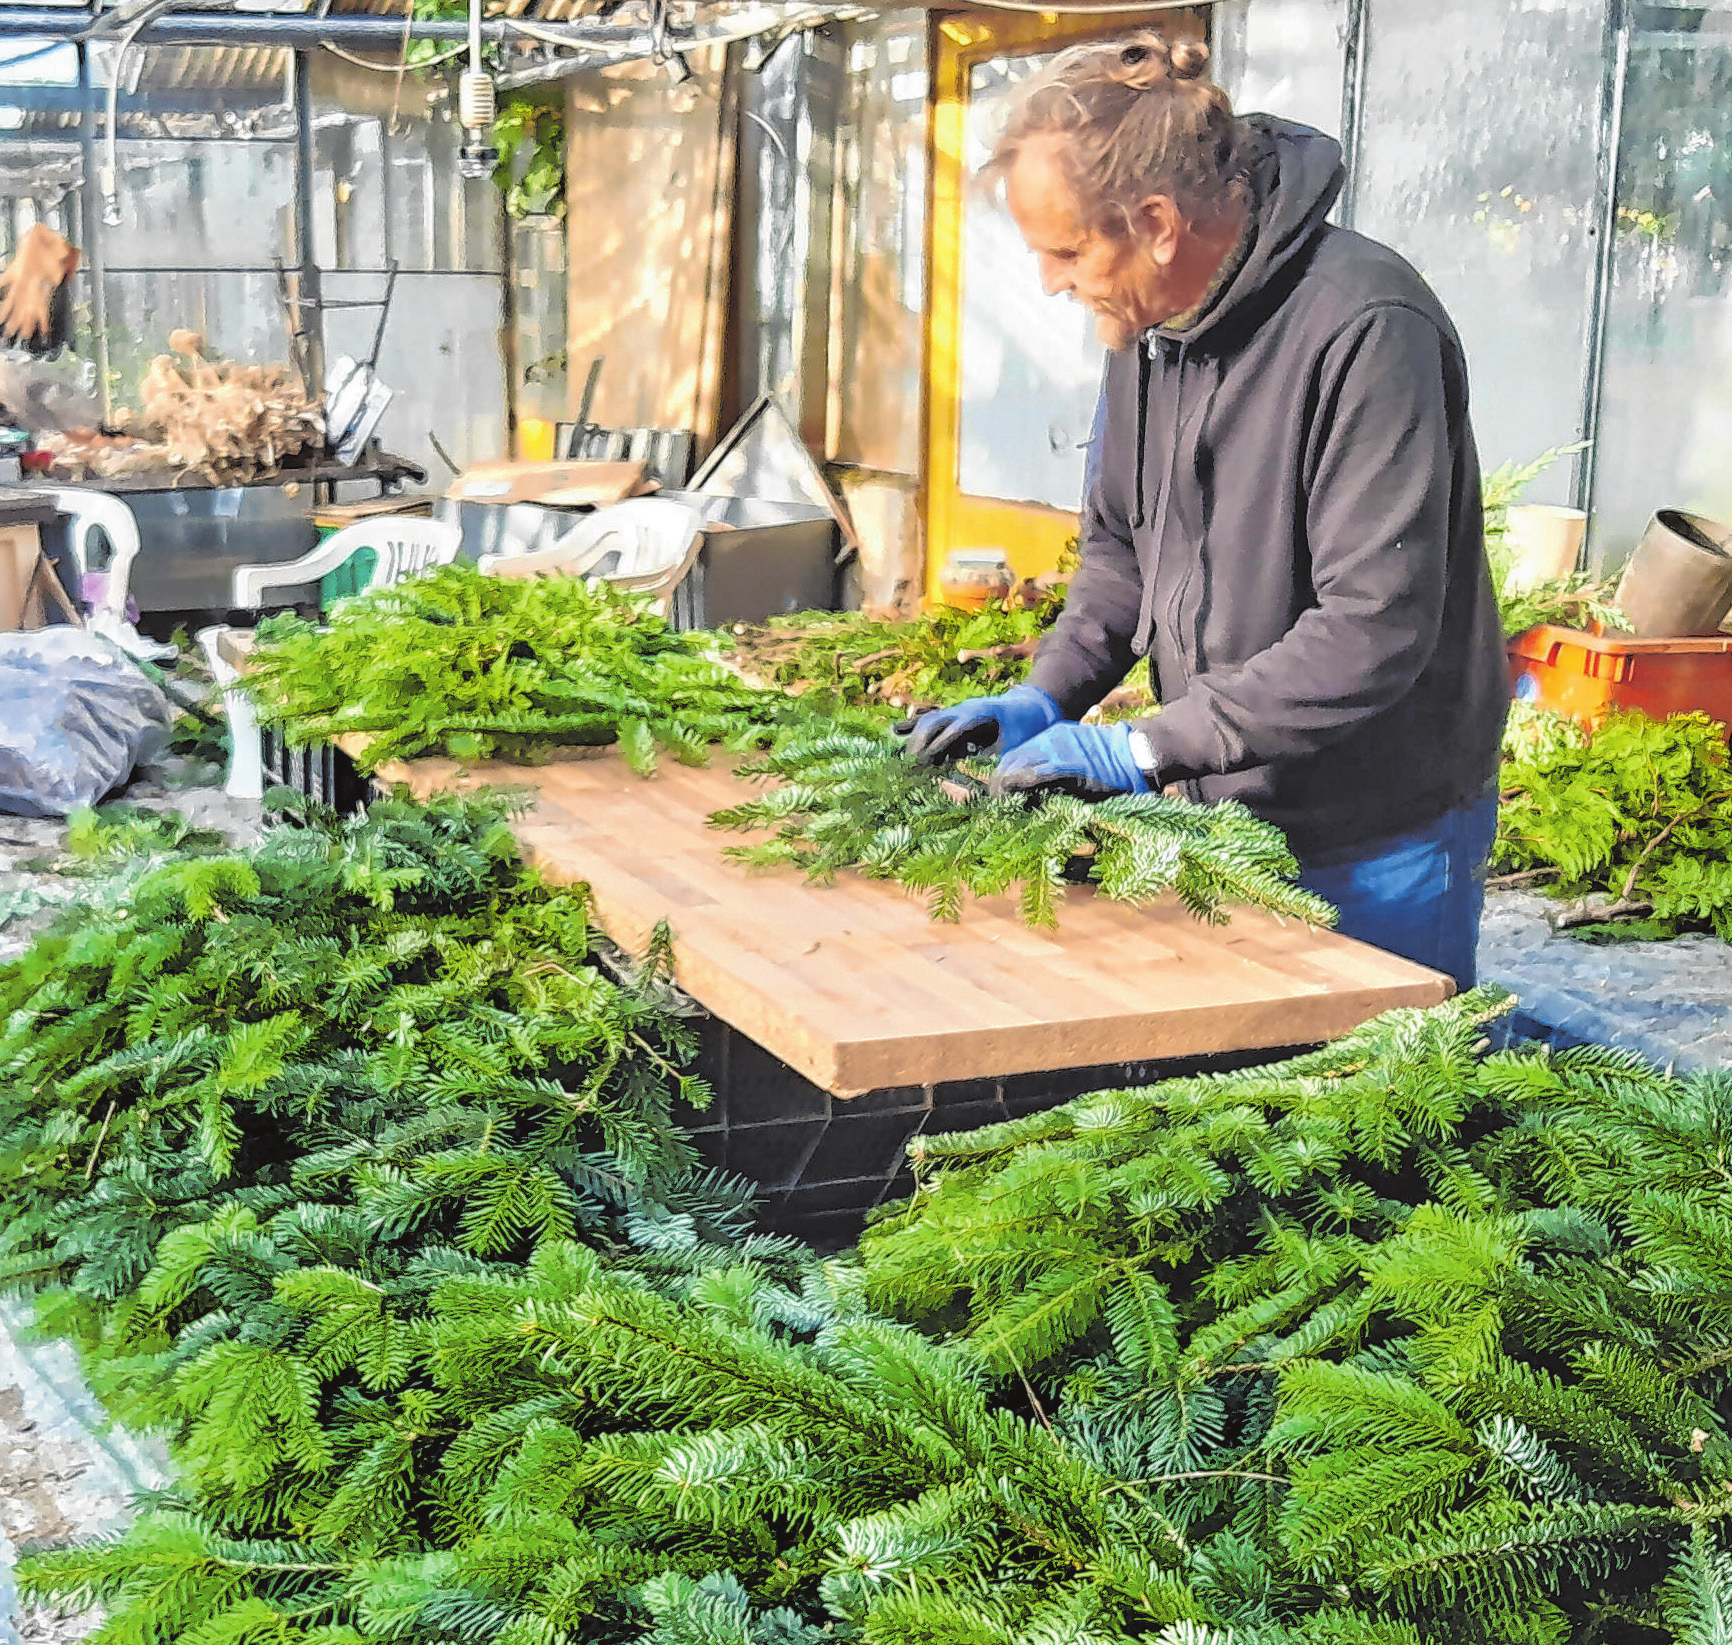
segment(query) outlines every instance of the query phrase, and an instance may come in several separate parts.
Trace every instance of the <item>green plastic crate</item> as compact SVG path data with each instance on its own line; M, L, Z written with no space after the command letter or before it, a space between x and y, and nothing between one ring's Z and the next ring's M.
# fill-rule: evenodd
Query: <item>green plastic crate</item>
M377 554L373 548L362 546L350 555L348 559L319 580L319 602L321 611L327 611L336 600L361 592L368 587L377 563ZM329 529L321 532L321 541L330 534Z

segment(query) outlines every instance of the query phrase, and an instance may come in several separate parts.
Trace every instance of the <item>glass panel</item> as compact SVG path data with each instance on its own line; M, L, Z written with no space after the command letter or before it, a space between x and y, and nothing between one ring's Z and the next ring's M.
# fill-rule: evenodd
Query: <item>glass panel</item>
M188 268L268 266L274 257L294 259L295 154L292 143L198 142L123 139L118 145L118 181L122 224L103 229L103 257L109 269L175 267Z
M1091 430L1103 359L1092 318L1081 305L1048 297L1041 289L1036 263L1004 208L982 190L970 189L964 202L958 485L966 494L1076 510L1082 489L1086 443ZM1052 59L1050 54L994 57L971 68L966 164L971 175L984 164L1005 94Z
M14 137L0 130L0 267L10 260L23 234L40 221L76 244L81 238L78 204L83 175L82 151L75 143L49 143ZM74 276L71 286L71 348L52 359L31 362L30 375L47 375L85 395L96 392L97 372L93 359L92 300L87 266ZM22 66L14 72L25 74L29 68ZM6 371L0 360L0 376Z
M51 143L11 138L0 132L0 265L9 260L23 234L39 220L75 243L80 240L78 200L83 178L82 150L76 143Z
M561 219L535 218L513 223L513 313L517 381L513 386L518 417L560 422L568 417L568 371L566 337L566 225Z
M1527 458L1578 436L1590 271L1594 257L1594 185L1604 0L1459 0L1448 7L1374 4L1370 10L1361 169L1353 226L1408 256L1434 288L1459 328L1469 362L1474 426L1484 464ZM1558 464L1534 486L1529 500L1567 501L1569 464Z
M833 456L842 461L892 472L916 475L920 462L926 175L927 21L925 12L898 12L849 27L846 95L838 142L839 197L844 203L838 268L839 324L833 351Z
M109 373L114 406L136 406L139 380L152 358L167 352L169 333L182 326L205 336L207 357L271 364L288 361L287 336L274 273L187 273L166 271L109 272L106 277Z
M500 272L502 268L502 194L490 179L463 179L456 164L462 133L452 118L449 99L436 105L429 100L429 86L407 76L399 87L395 74L366 71L324 53L313 53L310 66L313 119L314 197L312 207L316 261L326 269L379 269L394 257L404 270Z
M296 127L292 83L293 52L277 47L132 46L122 53L116 43L97 41L87 48L91 80L103 109L96 128L99 135L106 131L106 100L117 62L120 84L118 129L120 138L264 140L293 141Z
M434 436L459 466L507 455L506 388L499 343L503 289L497 275L419 274L399 277L376 368L381 379L394 393L377 430L382 447L426 466L433 489L442 491L451 474L432 445ZM343 353L361 359L371 346L377 309L329 310L323 322L327 363ZM381 283L378 275L331 273L324 278L324 296L331 301L377 297Z
M25 35L13 36L0 31L0 165L7 164L6 151L18 139L66 137L76 139L83 98L79 85L77 46Z
M1628 556L1657 508L1676 506L1732 525L1732 196L1732 6L1681 11L1637 7L1623 123L1613 284L1609 302L1593 538L1595 560L1615 566Z
M1211 12L1212 73L1240 113L1268 112L1338 136L1341 128L1341 99L1348 20L1346 0L1225 0Z

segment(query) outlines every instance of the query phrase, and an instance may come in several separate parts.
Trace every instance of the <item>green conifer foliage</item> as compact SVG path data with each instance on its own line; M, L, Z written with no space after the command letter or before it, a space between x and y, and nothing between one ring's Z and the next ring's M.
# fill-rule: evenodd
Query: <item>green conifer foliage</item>
M1144 902L1173 890L1196 917L1221 921L1229 904L1242 904L1328 926L1336 916L1326 902L1292 884L1298 868L1279 832L1233 803L1205 807L1158 795L1122 795L1091 803L1058 794L1030 806L1021 799L989 797L974 762L942 772L913 765L895 739L881 731L827 728L782 736L773 750L741 763L740 775L782 779L769 793L713 815L713 826L739 830L774 829L772 839L732 849L728 854L753 866L798 865L813 881L826 882L848 867L925 894L934 919L959 919L966 895L991 896L1016 890L1023 919L1032 926L1055 927L1067 884L1087 879L1116 901Z
M1673 715L1659 721L1637 712L1613 714L1589 736L1550 714L1530 710L1514 715L1506 742L1495 866L1561 898L1602 892L1615 900L1612 911L1651 914L1642 934L1668 936L1685 929L1710 929L1723 939L1732 939L1732 762L1727 755L1726 728L1701 713Z
M396 759L440 753L467 760L538 760L556 745L617 744L633 769L647 774L661 751L685 763L703 764L709 743L748 748L788 712L781 693L753 689L701 653L701 638L677 633L643 599L575 578L502 579L483 576L465 562L338 602L323 629L286 614L263 622L244 682L265 721L280 724L295 743L328 741L353 732L369 739L361 762L367 770Z
M1242 1540L1233 1638L1310 1637L1332 1613L1350 1640L1711 1642L1732 1598L1732 1288L1731 1084L1723 1074L1673 1080L1615 1051L1479 1056L1473 1043L1488 1002L1471 998L1438 1012L1382 1019L1336 1046L1286 1066L1095 1097L991 1132L924 1141L922 1192L871 1229L863 1248L867 1296L973 1345L1002 1376L1026 1380L1058 1431L1116 1476L1181 1490L1163 1508L1189 1531ZM1217 1543L1204 1535L1193 1568L1213 1569Z
M113 1408L169 1432L181 1477L120 1539L36 1556L24 1573L31 1593L107 1607L99 1645L816 1645L1485 1645L1711 1645L1732 1616L1732 1080L1666 1078L1617 1053L1486 1053L1490 996L1384 1017L1330 1048L1277 1066L1098 1095L1007 1127L921 1143L919 1193L875 1225L858 1256L830 1260L751 1232L738 1187L697 1175L670 1119L681 1038L644 986L620 987L588 964L581 900L524 875L495 809L450 801L276 833L259 852L172 862L142 877L123 908L52 936L0 973L0 1210L14 1283L49 1282L44 1323L75 1331Z

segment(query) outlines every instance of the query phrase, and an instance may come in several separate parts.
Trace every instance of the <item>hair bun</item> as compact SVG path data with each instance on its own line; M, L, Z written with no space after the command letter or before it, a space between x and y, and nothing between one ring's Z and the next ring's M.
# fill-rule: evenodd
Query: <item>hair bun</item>
M1170 72L1174 79L1182 80L1195 79L1202 75L1209 61L1210 55L1208 46L1200 41L1182 40L1172 44L1169 49Z

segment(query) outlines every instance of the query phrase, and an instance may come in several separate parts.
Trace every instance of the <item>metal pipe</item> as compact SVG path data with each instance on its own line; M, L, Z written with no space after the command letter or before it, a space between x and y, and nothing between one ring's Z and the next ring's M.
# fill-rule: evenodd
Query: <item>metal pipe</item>
M399 16L348 14L324 16L222 13L163 15L146 23L137 37L144 44L194 43L312 48L327 40L340 45L401 48L406 21ZM780 27L796 18L821 18L858 11L859 6L817 5L792 7L766 6L749 9L746 17L694 27L668 28L669 49L683 49ZM562 45L635 55L648 52L650 34L643 24L536 22L537 36ZM8 32L45 39L73 39L89 31L89 13L54 9L7 7L5 13ZM411 39L467 44L471 38L468 19L410 19L406 25ZM481 40L495 44L521 41L526 33L511 19L485 19L478 24Z
M303 386L308 395L322 394L324 387L324 336L321 279L316 253L314 212L316 184L314 118L309 67L304 53L297 52L292 60L293 87L298 139L296 146L294 217L294 257L299 269L298 305L302 315L310 308L318 334L311 336L304 356L308 379Z
M1337 210L1337 220L1341 227L1352 228L1355 218L1362 160L1363 117L1368 49L1369 0L1349 0L1343 73L1341 129L1345 179Z
M1609 0L1606 16L1606 35L1598 129L1595 221L1588 232L1599 240L1590 272L1589 325L1582 380L1581 437L1587 445L1576 455L1572 504L1590 517L1580 564L1596 562L1593 511L1596 492L1609 315L1614 273L1618 177L1631 43L1632 23L1624 0Z
M95 191L87 186L79 191L85 267L90 287L93 336L93 358L97 374L97 391L105 423L113 417L113 386L110 381L110 363L108 329L107 269L103 253L104 236L99 227L100 210ZM93 178L98 171L96 121L100 97L90 79L88 53L82 46L78 48L80 93L85 102L84 115L79 124L85 178Z

